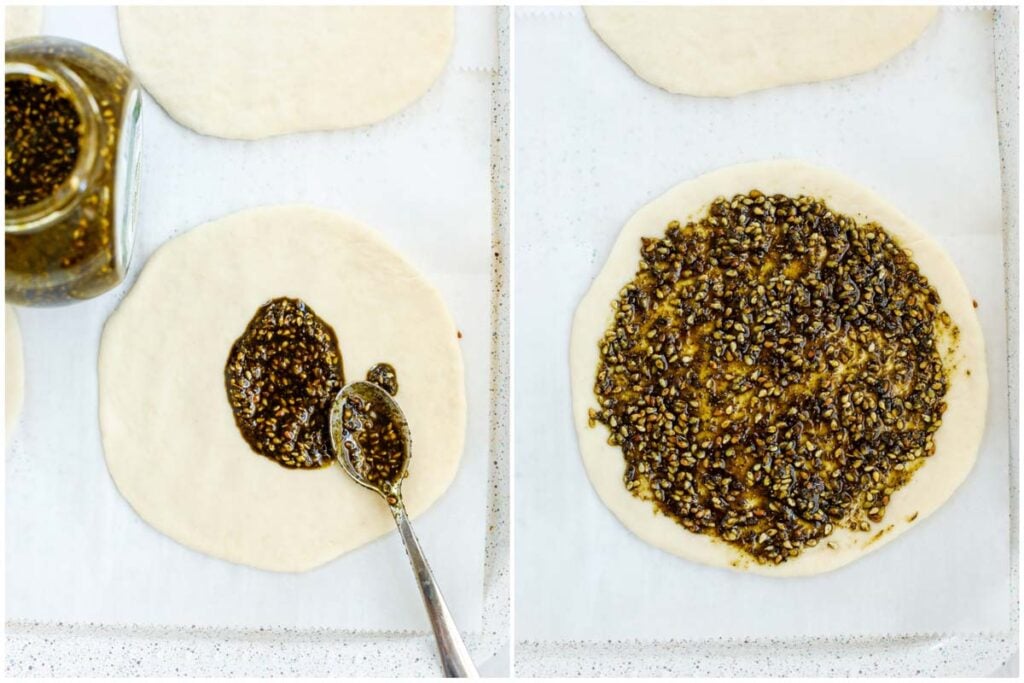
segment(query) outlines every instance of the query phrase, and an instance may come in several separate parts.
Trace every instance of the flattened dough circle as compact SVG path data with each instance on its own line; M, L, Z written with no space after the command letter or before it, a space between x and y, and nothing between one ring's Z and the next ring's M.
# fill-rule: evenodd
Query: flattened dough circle
M7 6L4 13L5 27L5 40L11 40L40 34L42 28L43 16L42 6Z
M934 7L709 7L598 6L585 8L591 28L641 78L670 92L702 96L730 96L783 85L827 80L869 71L905 49L921 35L937 12Z
M355 127L377 122L407 107L425 93L441 73L452 47L455 17L451 7L336 6L332 7L190 7L124 6L119 8L120 38L129 63L146 89L175 120L201 133L228 138L253 139L294 132Z
M740 165L718 170L680 184L640 209L624 226L606 262L576 310L570 344L571 381L574 416L582 458L590 480L603 502L629 530L650 544L695 562L779 576L809 575L836 569L886 544L937 509L951 496L973 467L984 429L988 387L983 337L970 294L957 269L939 245L890 204L871 191L837 173L795 161L773 161ZM729 544L690 532L666 516L656 513L653 504L630 495L623 483L624 461L620 447L608 445L605 426L588 427L588 408L598 407L593 389L599 358L598 342L613 319L611 305L620 289L636 275L641 236L661 236L670 220L689 221L704 215L714 198L752 191L793 196L804 194L824 199L831 209L862 222L873 221L882 226L908 250L941 299L942 304L960 330L959 345L954 358L943 423L934 436L936 450L907 484L893 495L883 520L868 533L838 529L827 538L835 547L822 543L779 565L760 565ZM873 536L883 528L888 530L874 541Z
M5 422L6 430L9 435L20 416L23 404L24 388L24 375L22 341L19 324L15 310L12 306L6 304L5 311Z
M186 546L229 561L282 572L312 569L393 529L391 516L377 495L353 483L337 465L310 471L288 470L251 450L237 429L225 390L224 369L230 348L262 303L277 296L300 297L337 332L347 381L362 379L373 364L385 360L397 369L401 386L397 399L406 414L414 440L410 474L403 487L407 506L415 517L438 499L455 477L463 446L466 413L463 368L456 327L437 291L398 254L369 229L334 212L302 206L279 206L243 211L196 228L162 246L148 262L139 279L104 327L99 358L100 423L107 465L115 483L128 502L149 524Z

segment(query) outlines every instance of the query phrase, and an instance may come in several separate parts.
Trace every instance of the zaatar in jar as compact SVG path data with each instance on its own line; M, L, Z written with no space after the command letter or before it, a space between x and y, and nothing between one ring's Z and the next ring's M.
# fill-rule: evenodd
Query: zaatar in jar
M282 297L271 300L260 308L230 351L225 370L225 380L228 397L238 427L243 437L253 450L287 468L312 469L330 465L334 458L329 429L329 419L332 403L345 383L341 353L334 330L302 300Z
M609 443L620 447L625 461L624 484L635 496L648 501L689 531L719 538L763 563L779 564L826 540L839 527L865 531L884 518L888 501L934 450L933 436L941 424L949 375L945 360L959 333L909 254L879 224L863 224L831 211L824 201L809 197L766 196L756 191L714 201L706 215L691 224L669 223L662 238L643 239L638 271L613 304L614 320L601 341L595 387L599 408L590 412L592 426L599 422L609 429Z
M8 302L30 305L54 305L97 296L121 282L127 273L133 242L141 147L140 140L141 100L138 85L128 69L107 54L76 41L53 38L23 38L5 44L5 289Z
M5 209L19 210L54 196L72 173L78 160L81 136L83 132L81 119L74 103L56 84L31 75L14 75L5 79Z

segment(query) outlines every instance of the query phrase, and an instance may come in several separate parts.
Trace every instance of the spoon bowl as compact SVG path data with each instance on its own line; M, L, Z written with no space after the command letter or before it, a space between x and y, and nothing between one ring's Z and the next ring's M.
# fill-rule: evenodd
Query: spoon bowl
M376 384L366 381L358 381L345 386L337 396L332 406L329 425L336 459L348 475L360 485L378 493L392 506L401 499L401 484L407 473L412 441L407 421L402 410L389 394ZM375 417L377 422L383 421L393 427L401 444L400 462L390 464L393 476L377 479L369 477L372 467L367 461L370 456L361 440L361 431L369 426L364 416L368 413Z

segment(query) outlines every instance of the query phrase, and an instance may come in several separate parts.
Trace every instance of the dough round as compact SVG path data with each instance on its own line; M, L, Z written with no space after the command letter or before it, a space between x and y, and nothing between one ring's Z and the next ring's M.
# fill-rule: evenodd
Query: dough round
M146 89L175 120L201 133L228 138L253 139L293 132L349 128L377 122L410 105L427 91L443 70L453 43L454 15L451 7L232 7L120 6L119 11L121 39L127 59Z
M43 15L41 6L7 6L4 13L5 27L5 39L9 40L29 36L39 35L42 27Z
M24 382L24 375L21 333L15 311L12 306L7 304L5 314L5 421L6 429L9 434L20 416L23 404Z
M730 96L782 85L828 80L871 70L906 48L923 33L937 11L929 7L709 7L600 6L585 8L589 23L605 43L643 79L670 92L702 96Z
M715 171L679 185L640 209L624 226L605 264L577 309L571 335L570 356L574 418L585 468L601 499L628 529L647 542L682 557L702 563L780 576L808 575L836 569L889 542L934 511L950 497L972 468L984 430L988 388L983 337L968 289L948 256L926 233L873 192L834 172L795 161L773 161L740 165ZM838 528L826 539L836 547L822 543L779 565L761 565L733 546L705 535L691 533L671 519L656 512L655 504L634 497L623 485L624 461L621 448L607 444L608 430L603 426L588 427L588 408L598 408L593 386L599 359L598 343L613 319L611 305L620 289L636 275L642 236L661 236L670 220L685 222L701 217L716 197L746 193L755 188L767 194L808 195L824 199L831 209L861 222L874 221L886 229L912 256L941 299L943 307L961 332L953 360L942 425L934 434L935 452L915 473L910 482L893 494L883 520L867 533Z
M455 325L438 292L397 253L368 228L334 212L303 206L278 206L243 211L196 228L162 246L148 262L135 285L105 325L99 356L100 421L107 465L119 490L144 520L182 544L219 558L268 570L301 571L316 567L395 528L390 515L379 496L352 482L338 465L315 470L289 470L251 450L236 426L225 388L225 367L231 347L261 305L277 296L300 297L337 332L347 382L361 379L374 364L385 360L397 368L400 390L396 398L406 414L415 444L403 491L411 515L418 515L439 498L455 477L463 447L466 412L462 362Z

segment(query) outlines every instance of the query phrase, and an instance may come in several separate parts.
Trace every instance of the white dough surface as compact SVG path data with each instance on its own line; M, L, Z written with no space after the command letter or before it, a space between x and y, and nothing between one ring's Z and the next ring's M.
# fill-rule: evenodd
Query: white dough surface
M927 517L951 496L972 469L984 431L988 389L984 341L969 291L949 257L929 235L874 192L835 172L796 161L769 161L727 167L680 184L640 209L626 224L613 246L610 256L576 310L570 342L571 382L574 420L585 468L601 500L631 532L653 545L695 562L778 576L808 575L834 570L886 544ZM941 299L943 307L960 331L959 343L947 361L951 370L942 425L934 435L935 452L892 497L884 518L867 533L837 528L828 538L834 547L822 543L779 565L760 565L733 546L706 535L693 534L671 519L656 512L654 504L631 495L623 484L624 461L620 447L607 444L608 430L604 425L588 426L588 409L598 407L593 389L599 358L598 342L612 321L612 304L619 290L636 276L641 237L662 235L671 220L697 220L717 197L745 193L754 188L767 194L806 195L823 198L831 209L856 219L858 223L877 222L909 252Z
M466 418L463 366L455 325L436 289L372 230L335 212L305 206L285 205L242 211L195 228L163 245L149 260L135 285L105 325L99 353L100 425L108 469L122 495L148 523L184 545L225 560L275 571L302 571L316 567L395 528L380 497L354 483L336 466L310 471L289 470L251 450L237 429L225 391L224 367L230 348L262 303L279 296L300 297L335 330L342 353L346 382L362 379L372 364L389 361L397 370L400 389L396 399L407 416L413 440L412 457L403 489L410 515L417 516L441 496L455 477L462 453Z
M24 394L24 369L22 343L22 338L15 309L9 305L5 305L5 424L8 435L12 430L21 414Z
M795 7L598 6L585 8L591 28L640 78L671 92L702 96L730 96L783 85L828 80L872 70L904 49L921 35L937 13L934 7Z
M447 64L454 36L454 14L451 7L405 6L221 7L125 6L118 9L121 40L128 62L146 89L174 119L200 133L227 138L254 139L295 132L356 127L380 121L409 106L428 90Z
M42 6L30 6L16 5L6 7L4 12L5 32L5 39L8 40L41 34L43 15Z

